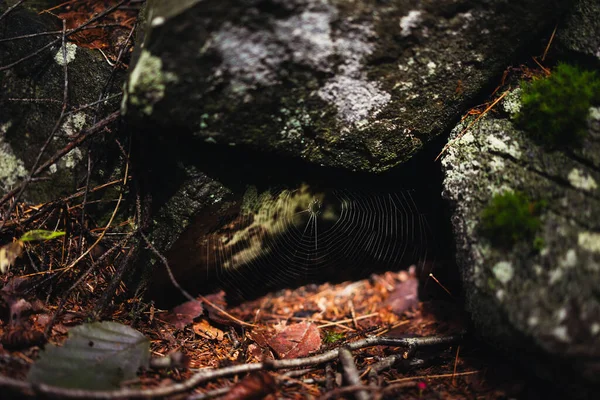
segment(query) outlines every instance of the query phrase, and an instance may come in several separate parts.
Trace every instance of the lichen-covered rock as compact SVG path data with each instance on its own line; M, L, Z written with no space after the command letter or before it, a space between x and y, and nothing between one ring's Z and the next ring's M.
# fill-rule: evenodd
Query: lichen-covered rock
M600 3L596 0L578 0L575 4L565 21L560 27L557 33L557 38L559 43L563 48L589 57L593 57L600 62Z
M64 53L60 43L13 67L0 72L0 198L28 175L43 145L54 128L60 115L64 96L64 62L68 65L68 109L62 121L41 160L42 163L73 140L80 131L93 125L97 108L91 107L78 111L71 111L80 106L97 101L111 75L112 68L99 53L67 42ZM80 185L80 181L86 172L85 151L79 148L74 148L50 168L42 180L30 185L24 195L25 200L36 203L50 201L66 194L70 194ZM18 7L0 21L0 38L5 39L59 29L56 25L56 18L43 16ZM7 66L35 52L58 36L42 35L0 42L0 67ZM113 100L99 106L101 110L114 110L118 104ZM118 83L124 74L118 73L115 78ZM120 90L119 86L112 86L114 92ZM5 6L0 6L1 13Z
M515 128L509 117L518 107L517 96L511 95L504 103L506 117L485 117L451 146L441 160L444 173L443 196L450 203L457 256L466 295L466 306L480 335L486 340L530 361L541 375L570 385L573 392L585 396L600 387L600 272L600 116L596 107L590 110L590 131L582 146L562 151L548 151L538 146L524 133ZM528 229L538 229L531 235L524 231L512 245L498 245L486 235L482 225L482 215L494 196L511 192L520 194L515 199L531 199L531 204L544 204L538 210L530 209L532 213L539 212L539 222L528 223ZM467 121L454 129L450 139L455 140L466 126Z
M152 0L148 2L145 38L136 62L131 69L123 111L131 120L178 130L178 136L188 131L210 143L247 146L254 149L305 159L315 164L378 172L386 170L407 160L426 143L449 128L480 91L501 73L524 46L534 40L548 23L553 24L559 1L541 6L538 1L507 2L503 0L476 2L466 0L386 1L303 0L185 1Z

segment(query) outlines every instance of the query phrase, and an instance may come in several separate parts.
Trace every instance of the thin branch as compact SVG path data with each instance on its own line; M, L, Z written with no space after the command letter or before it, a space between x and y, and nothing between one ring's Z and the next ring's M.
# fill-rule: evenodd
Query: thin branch
M272 360L267 362L247 364L226 367L218 369L203 369L193 375L186 381L168 386L145 389L123 389L104 391L96 391L90 390L61 388L43 384L34 385L30 383L0 375L0 388L17 389L30 396L37 395L51 398L107 400L112 399L116 400L123 399L146 399L169 396L189 391L205 382L230 376L268 369L276 370L311 366L335 360L339 357L339 349L334 349L321 354L305 358L295 359ZM350 350L356 350L368 347L377 346L410 347L424 347L454 344L462 340L463 334L440 337L404 338L370 337L344 345ZM365 385L364 390L373 390ZM458 376L466 374L464 373L455 375Z
M55 31L49 31L23 35L0 39L0 43L5 42L21 40L44 36L50 36L60 34L63 32L60 30ZM118 27L130 29L132 27L118 23L112 23L110 24L102 24L84 27L82 30L100 29L103 28Z
M25 0L18 0L13 6L9 7L8 8L1 16L0 14L0 21L4 18L17 7L22 4Z
M359 374L358 370L355 363L351 352L347 348L343 347L339 349L339 359L342 366L345 380L349 385L354 386L358 386L362 385ZM365 391L359 390L354 393L354 397L358 400L369 400L370 396Z
M105 252L79 277L75 283L62 294L62 298L52 318L45 329L45 336L49 337L52 328L56 320L62 311L67 301L68 297L79 285L83 283L84 279L101 263L110 255L118 249L123 248L136 232L130 232L126 237Z

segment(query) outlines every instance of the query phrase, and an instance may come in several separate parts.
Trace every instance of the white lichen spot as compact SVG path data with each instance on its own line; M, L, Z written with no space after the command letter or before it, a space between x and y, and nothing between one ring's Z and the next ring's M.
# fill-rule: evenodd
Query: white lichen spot
M489 166L491 170L491 172L496 173L503 170L505 166L504 160L499 157L493 157L489 163Z
M128 93L127 99L124 96L121 108L124 115L127 111L127 101L138 108L143 113L147 115L151 115L155 104L163 98L165 93L167 83L178 82L177 76L170 72L164 72L162 69L163 65L162 61L159 57L153 56L148 50L142 50L139 59L129 77L128 86Z
M499 301L503 301L503 300L505 296L505 291L500 289L496 291L496 297Z
M153 17L151 24L152 27L156 27L164 24L165 22L165 18L161 16L158 17L154 18Z
M317 92L320 98L335 105L338 111L338 117L348 123L355 123L370 116L376 115L391 99L390 93L380 90L376 84L365 79L358 79L351 77L342 75L338 75L328 82Z
M208 137L204 139L204 142L213 144L217 144L216 138L215 140L213 137Z
M530 316L527 321L527 322L530 327L534 327L538 325L539 323L539 318L536 316Z
M251 31L244 27L233 26L227 22L216 34L213 39L215 48L219 52L223 62L223 66L232 77L232 90L243 94L247 89L260 85L266 86L277 83L277 72L281 64L286 58L286 49L278 43L274 34L268 31Z
M568 313L566 308L563 307L563 308L558 309L556 312L556 320L559 322L561 322L565 320L567 316Z
M600 332L600 323L594 323L590 326L590 330L591 334L595 336L599 334Z
M565 255L560 261L560 265L565 268L571 268L577 265L577 255L574 249L569 249Z
M557 282L562 278L563 274L563 269L559 268L557 268L549 272L549 284L552 285Z
M513 267L511 263L506 261L502 261L497 263L493 266L492 271L497 280L504 284L508 283L512 279L514 275L514 271Z
M572 186L576 188L588 191L592 191L598 188L596 181L588 174L576 168L573 168L568 175L568 179Z
M283 20L278 21L275 27L275 33L279 40L284 41L290 49L292 53L292 58L296 63L307 64L312 67L319 70L328 70L331 63L328 59L334 54L334 45L331 35L331 26L332 9L324 12L306 11L302 13Z
M80 149L78 148L74 148L74 149L68 152L63 158L65 162L65 167L72 169L73 168L77 165L79 161L83 159L83 155Z
M0 125L0 188L3 191L7 191L21 179L27 176L27 172L24 165L23 161L19 159L15 156L10 144L4 141L5 134L12 125L10 121Z
M428 71L428 75L430 76L434 74L435 74L437 66L433 61L429 61L426 66Z
M515 116L521 109L522 105L521 98L522 90L521 88L517 88L506 95L503 100L503 108L506 113L510 114L511 117Z
M582 248L588 251L596 253L600 253L600 233L591 232L587 231L579 232L578 239L578 245Z
M570 342L570 338L568 334L568 331L566 326L558 326L552 330L552 333L554 337L563 342Z
M508 144L498 137L493 135L486 136L487 143L491 150L507 154L517 159L521 157L521 152L519 147L517 143Z
M49 165L49 172L50 174L54 174L56 173L58 168L56 164L56 163Z
M61 131L65 133L68 136L73 136L77 134L82 130L85 125L87 121L87 116L84 112L81 112L69 115L65 119L61 127Z
M417 10L411 10L406 16L402 17L399 24L401 29L401 36L406 37L410 36L412 34L412 30L418 26L422 21L422 12Z
M66 59L66 64L68 64L75 59L76 51L78 46L74 44L67 41L65 48L65 54L63 54L63 46L58 50L53 59L60 65L64 67Z

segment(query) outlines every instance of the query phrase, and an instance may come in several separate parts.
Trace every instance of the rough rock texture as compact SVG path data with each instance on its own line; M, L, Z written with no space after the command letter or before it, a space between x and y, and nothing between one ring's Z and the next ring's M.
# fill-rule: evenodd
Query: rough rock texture
M600 62L600 3L596 0L580 0L576 2L569 15L558 31L557 36L558 41L561 46L570 51L582 54L586 56L593 57Z
M590 111L590 133L581 149L549 152L537 146L522 132L516 129L509 118L486 117L452 146L443 157L442 164L445 175L442 195L451 204L453 228L456 240L456 252L466 294L466 305L481 336L486 340L509 350L510 354L528 359L541 375L570 385L574 393L597 390L600 386L600 220L600 110L594 107ZM480 215L492 196L509 190L524 192L530 199L547 201L547 206L540 218L541 226L536 236L543 239L544 247L539 251L535 249L533 241L522 241L509 248L494 247L481 232ZM519 108L518 96L513 94L503 104L508 115ZM457 137L465 125L461 124L454 129L451 140Z
M148 2L145 40L131 69L123 112L133 121L162 125L166 130L189 131L210 143L247 146L256 149L305 159L316 164L366 171L383 171L408 159L427 142L451 127L484 87L491 85L524 47L536 39L547 25L554 24L558 1L541 6L539 1L400 0L394 1L300 0L253 0L241 2L232 0L182 1L153 0Z
M43 145L58 120L62 107L64 87L64 61L62 47L58 44L20 64L0 72L0 161L0 198L28 174ZM98 52L80 48L72 43L66 43L66 56L69 86L68 97L68 110L75 109L79 106L97 101L111 74L112 69ZM62 195L72 193L85 170L84 150L76 147L50 168L45 180L37 182L25 192L25 199L32 202L45 202L53 200ZM56 18L42 16L18 7L0 22L0 39L60 29L56 24ZM78 132L94 124L95 107L67 113L41 160L43 162L71 141ZM57 37L53 35L0 42L0 67L4 67L34 52ZM103 107L114 110L117 104L113 101ZM0 5L0 13L4 10Z

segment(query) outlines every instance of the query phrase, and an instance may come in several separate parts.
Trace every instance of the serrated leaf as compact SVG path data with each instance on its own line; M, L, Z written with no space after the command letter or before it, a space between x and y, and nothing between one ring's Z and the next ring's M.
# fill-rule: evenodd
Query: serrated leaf
M65 235L65 231L59 231L37 230L31 230L22 235L20 240L24 242L33 241L49 240L57 238Z
M37 361L31 368L27 378L30 383L42 383L62 387L95 390L105 390L119 388L122 381L134 379L139 368L148 366L150 355L149 349L150 341L142 334L133 328L114 322L96 322L75 327L69 331L69 337L62 347L47 345Z
M8 269L21 254L23 249L23 242L19 241L16 241L0 247L0 273L5 273Z

